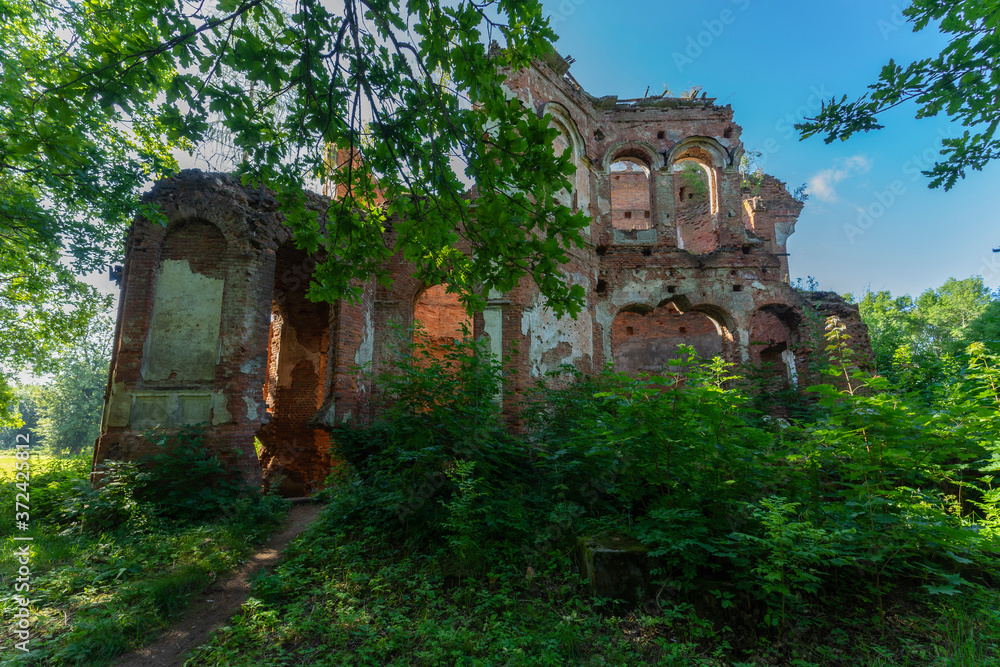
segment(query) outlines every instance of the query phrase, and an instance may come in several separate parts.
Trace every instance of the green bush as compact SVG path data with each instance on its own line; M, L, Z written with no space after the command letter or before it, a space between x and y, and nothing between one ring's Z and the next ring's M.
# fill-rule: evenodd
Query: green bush
M465 339L434 350L419 342L399 355L389 370L374 379L379 391L378 420L365 429L342 425L333 431L334 455L350 464L350 472L336 472L345 477L332 485L350 516L399 540L406 539L415 544L443 546L450 541L444 536L456 532L485 539L515 539L530 532L527 520L534 482L532 453L507 431L500 417L498 401L502 387L502 367L481 342Z

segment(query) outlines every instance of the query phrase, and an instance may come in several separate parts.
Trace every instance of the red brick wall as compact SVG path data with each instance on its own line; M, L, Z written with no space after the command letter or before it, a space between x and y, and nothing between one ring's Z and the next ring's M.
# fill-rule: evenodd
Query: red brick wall
M675 199L676 222L684 250L696 254L704 254L717 250L720 244L717 226L711 211L711 195L707 177L700 169L696 172L675 172L673 176Z
M94 466L107 459L135 460L156 450L142 429L120 424L123 417L130 424L131 396L136 390L167 397L183 391L210 392L223 400L221 406L212 410L213 422L204 429L204 442L232 460L247 480L260 480L260 469L253 445L253 434L258 430L260 414L252 416L261 399L266 370L267 339L273 259L269 249L270 239L283 233L274 213L274 201L261 198L258 191L244 188L234 179L225 175L188 172L157 184L145 199L159 203L168 221L167 227L139 217L129 231L113 363L109 375L107 398L116 390L113 414L106 408L102 435L95 447ZM220 336L221 357L213 381L176 387L169 380L148 384L140 373L144 344L147 340L161 259L186 259L195 271L225 279ZM169 435L177 428L164 427L161 432ZM238 458L231 457L234 448L243 454Z
M423 335L415 338L415 342L424 344L431 348L439 348L451 341L461 339L463 326L467 328L471 336L473 329L473 321L460 301L457 294L446 293L447 286L442 284L426 288L418 298L414 306L414 321L420 325Z
M649 179L643 171L637 168L631 171L612 171L610 177L611 191L612 224L615 229L630 230L634 229L643 230L651 228L651 215L650 186Z
M626 372L658 372L666 368L669 361L679 356L678 345L684 344L693 346L701 357L710 358L723 353L722 337L716 326L705 314L698 312L679 313L674 304L667 304L648 313L625 311L616 316L612 326L612 348L616 370Z
M303 251L288 244L279 248L276 259L273 306L276 315L272 323L267 376L271 421L262 427L258 435L263 445L261 461L267 483L278 482L284 495L301 496L320 486L330 470L329 444L324 432L313 428L308 423L324 403L328 342L329 304L312 302L305 296L316 263Z
M765 177L756 206L746 213L734 160L741 150L741 129L733 120L733 110L710 99L651 99L620 104L613 98L594 98L544 64L512 75L507 86L526 103L560 103L582 138L579 178L590 196L587 212L593 220L588 245L572 250L564 272L587 290L585 313L593 332L592 345L570 350L575 367L591 372L606 362L605 327L610 326L611 352L621 366L655 367L670 357L678 341L694 342L704 353L721 348L725 358L734 361L793 343L799 355L816 353L803 348L803 334L781 329L780 309L801 314L811 306L781 279L789 272L774 230L780 224L788 234L801 207L778 180ZM164 206L173 236L164 248L166 229L141 219L130 230L111 380L131 390L144 388L139 372L161 253L189 259L197 271L214 271L226 278L220 361L211 390L223 393L233 421L210 428L206 438L215 446L251 447L254 432L268 433L267 463L288 472L296 492L316 483L326 466L326 435L314 427L348 419L364 422L371 417L372 378L392 358L396 324L406 337L415 315L440 339L466 315L453 304L439 299L415 275L414 267L397 255L388 262L391 288L363 280L361 303L338 302L323 310L303 301L310 271L285 278L291 255L277 253L290 236L271 198L224 175L187 173L158 184L148 198ZM538 380L530 374L539 358L557 362L567 356L567 331L577 326L548 321L545 342L530 327L542 306L536 286L527 278L491 304L500 311L510 393L504 397L503 413L515 427L520 394ZM665 161L688 158L710 166L716 187L714 204L679 197L679 177ZM95 462L107 457L132 458L145 451L140 433L109 426L95 452ZM289 357L293 381L281 388L276 363L291 331L310 354ZM843 314L862 352L867 339L857 315L828 298L812 305L821 314ZM651 309L671 298L684 309L703 310L725 326L722 336L705 316L691 311L683 316L663 306L644 316L631 312L611 317L622 308L638 302ZM629 157L650 165L650 181L643 172L607 172L609 161ZM276 285L290 296L279 305L282 328L268 336ZM249 407L266 393L273 408L271 422L261 431L264 410L254 418ZM737 341L746 333L768 344L741 350ZM219 233L197 232L199 219L216 225ZM321 211L328 201L309 194L310 206ZM245 457L244 472L251 478L258 462ZM474 336L483 334L483 316L473 317ZM395 241L390 224L385 243ZM363 372L355 365L373 361ZM678 228L685 248L678 249Z

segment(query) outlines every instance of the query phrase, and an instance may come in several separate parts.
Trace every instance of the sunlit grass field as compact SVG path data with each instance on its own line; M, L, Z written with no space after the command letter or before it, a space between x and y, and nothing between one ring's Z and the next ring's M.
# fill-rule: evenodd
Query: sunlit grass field
M28 462L30 471L36 474L57 470L89 471L92 459L90 454L66 455L55 455L47 453L37 453L31 450ZM13 479L16 468L17 457L13 451L0 452L0 482L5 482Z

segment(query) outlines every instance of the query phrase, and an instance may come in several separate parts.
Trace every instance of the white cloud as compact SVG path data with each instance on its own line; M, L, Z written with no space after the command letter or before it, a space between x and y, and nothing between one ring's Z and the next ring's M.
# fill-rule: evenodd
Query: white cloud
M820 171L809 179L808 186L809 193L822 201L831 202L837 201L836 185L842 181L852 176L867 173L871 168L871 161L863 155L855 155L840 161L837 165L832 168Z

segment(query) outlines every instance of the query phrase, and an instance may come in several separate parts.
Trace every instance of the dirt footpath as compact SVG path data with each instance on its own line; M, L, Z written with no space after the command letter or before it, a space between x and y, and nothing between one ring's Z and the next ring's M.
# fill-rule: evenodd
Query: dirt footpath
M272 568L280 559L281 553L293 539L317 518L323 506L311 503L293 506L281 529L264 545L236 572L224 580L214 582L205 592L198 595L191 604L183 618L164 631L160 638L153 643L139 650L124 656L115 663L115 667L180 667L184 662L190 650L205 643L212 631L225 624L247 599L250 589L249 581L264 568Z

